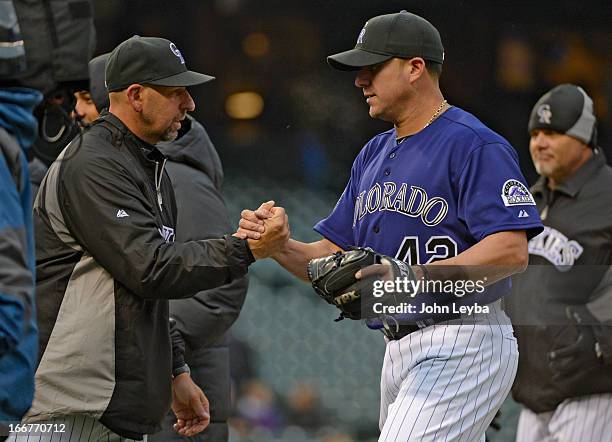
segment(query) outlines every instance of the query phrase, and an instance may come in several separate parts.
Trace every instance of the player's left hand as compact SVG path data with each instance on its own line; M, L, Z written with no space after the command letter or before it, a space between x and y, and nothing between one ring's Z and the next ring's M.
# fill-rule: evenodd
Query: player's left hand
M354 319L368 318L373 315L373 306L382 295L374 292L375 280L380 279L393 281L399 278L414 279L414 273L410 266L406 263L378 253L369 248L354 248L345 252L338 252L333 255L311 260L308 265L308 276L316 293L329 303L334 305L342 312L338 320L345 318ZM388 294L392 304L398 304L397 294L392 289Z
M369 266L363 268L356 272L355 278L359 280L364 280L368 278L373 278L383 280L392 280L394 275L393 268L391 262L386 258L382 258L380 264L373 264Z
M174 378L173 383L173 394L172 409L177 418L177 422L173 426L175 431L180 434L186 436L192 436L201 432L209 425L210 421L209 402L203 392L193 381L188 373L183 373Z
M381 264L374 264L363 268L356 272L355 278L359 280L364 280L370 278L386 281L392 281L400 275L406 276L408 275L412 278L417 279L425 277L421 266L410 266L404 262L390 257L382 257L380 263Z

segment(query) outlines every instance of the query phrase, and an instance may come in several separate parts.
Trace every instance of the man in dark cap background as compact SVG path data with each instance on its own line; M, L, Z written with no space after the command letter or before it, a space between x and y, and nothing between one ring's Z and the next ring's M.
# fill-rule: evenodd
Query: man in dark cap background
M518 373L512 392L514 398L525 406L520 415L517 436L519 442L587 440L591 442L609 441L612 430L612 194L612 168L608 166L602 150L597 144L597 129L592 100L581 87L570 84L563 84L544 94L534 106L529 120L530 154L540 178L531 189L545 228L544 232L529 241L529 266L527 271L513 279L513 294L507 300L507 306L516 329L520 355Z
M110 104L108 92L104 83L106 63L110 54L109 52L98 56L89 61L90 85L89 89L75 92L76 101L74 111L74 115L82 126L86 127L99 117L101 111L108 109Z
M220 286L245 276L249 265L256 259L270 255L287 240L286 215L280 209L264 240L256 243L231 235L216 239L175 242L176 206L170 180L164 170L166 159L154 144L175 139L185 118L196 107L186 87L210 81L213 77L188 70L183 56L174 43L162 38L134 37L120 44L109 56L105 76L110 94L110 107L84 133L79 143L70 143L48 170L34 207L35 230L37 239L37 307L40 342L34 402L24 422L51 424L13 434L12 440L24 440L36 433L44 442L67 432L70 440L140 440L157 431L171 403L177 419L174 429L187 437L201 432L209 422L208 403L202 391L192 382L180 343L173 332L170 346L168 299L189 297L200 291Z

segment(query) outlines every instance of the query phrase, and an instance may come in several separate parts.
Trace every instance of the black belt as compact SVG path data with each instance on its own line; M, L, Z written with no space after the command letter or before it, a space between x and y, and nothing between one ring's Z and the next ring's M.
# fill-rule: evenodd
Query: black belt
M408 335L421 329L443 322L461 318L461 314L457 313L450 313L446 314L438 314L434 317L416 321L409 323L399 323L395 318L391 317L391 321L384 319L383 322L384 326L381 330L384 335L390 340L399 340Z

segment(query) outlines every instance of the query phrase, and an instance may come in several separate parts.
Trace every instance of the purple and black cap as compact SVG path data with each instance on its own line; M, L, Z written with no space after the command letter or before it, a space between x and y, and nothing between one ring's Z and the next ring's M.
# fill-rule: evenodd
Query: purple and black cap
M363 67L377 64L395 57L406 59L416 57L420 57L427 61L443 64L444 60L444 50L439 32L430 22L419 16L405 11L397 13L378 16L367 21L359 35L354 49L332 55L327 58L328 64L335 69L348 71L357 70Z
M213 80L212 76L188 70L186 66L184 57L174 43L166 39L155 37L148 37L134 36L120 44L112 51L106 64L105 79L106 85L109 92L121 90L135 83L139 84L182 87L193 86Z

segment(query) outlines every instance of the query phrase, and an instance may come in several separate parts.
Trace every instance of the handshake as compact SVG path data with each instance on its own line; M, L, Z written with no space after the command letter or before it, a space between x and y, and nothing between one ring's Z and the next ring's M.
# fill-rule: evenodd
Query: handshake
M247 240L252 253L257 260L273 256L283 251L287 244L290 236L290 232L287 214L283 208L274 206L274 201L269 201L264 203L255 211L246 209L241 212L241 217L238 230L232 235Z
M348 251L342 251L336 246L331 251L328 247L316 248L321 242L309 244L294 242L289 245L289 231L288 218L283 207L274 207L274 201L268 201L255 210L242 210L239 227L234 236L247 240L252 253L256 259L272 257L293 274L311 283L316 293L326 301L340 310L340 318L358 319L372 317L374 304L390 303L391 305L399 303L396 292L392 290L384 300L380 300L381 295L375 294L373 290L375 283L392 283L399 279L415 281L417 276L411 266L400 260L380 254L369 248L354 248Z

